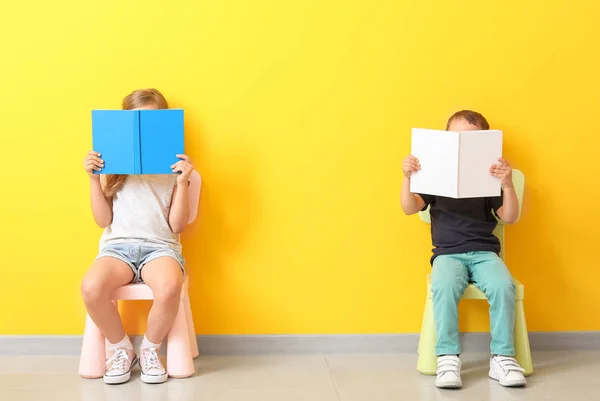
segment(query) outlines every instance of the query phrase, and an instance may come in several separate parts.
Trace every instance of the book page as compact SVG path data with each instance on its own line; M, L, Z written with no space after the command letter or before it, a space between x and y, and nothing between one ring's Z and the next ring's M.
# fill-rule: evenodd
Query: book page
M489 171L491 166L498 163L498 158L502 157L502 131L496 130L491 130L487 131L469 131L460 133L459 180L459 198L489 197L500 196L501 192L500 180L492 176Z
M421 171L413 174L411 178L411 192L416 193L449 197L457 197L458 171L458 133L438 130L418 129L413 129L412 133L411 154L418 159L421 165Z

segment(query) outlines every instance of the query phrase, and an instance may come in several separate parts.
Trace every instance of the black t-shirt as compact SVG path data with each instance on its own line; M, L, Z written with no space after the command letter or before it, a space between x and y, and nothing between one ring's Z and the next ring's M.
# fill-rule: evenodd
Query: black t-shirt
M500 241L492 234L498 222L494 215L503 203L503 197L455 199L437 196L419 194L426 203L424 210L430 205L431 229L432 241L434 248L431 264L438 255L465 253L479 251L490 251L500 254Z

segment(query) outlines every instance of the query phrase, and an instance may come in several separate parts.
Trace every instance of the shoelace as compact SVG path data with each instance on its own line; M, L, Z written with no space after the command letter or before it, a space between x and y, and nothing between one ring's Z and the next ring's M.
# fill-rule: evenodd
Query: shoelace
M455 358L449 357L440 357L438 360L438 368L436 372L437 376L443 373L451 372L454 372L458 374L459 370L459 362Z
M145 370L149 370L156 369L160 371L164 370L163 369L157 354L157 349L155 348L149 348L145 350L144 349Z
M130 361L127 351L123 349L114 349L110 348L111 351L115 351L113 355L108 359L105 365L109 371L114 369L121 370L125 370L125 364Z
M514 358L510 357L500 357L498 356L494 358L503 370L505 375L508 375L510 372L515 371L523 373L525 372L525 369L521 368L517 361Z

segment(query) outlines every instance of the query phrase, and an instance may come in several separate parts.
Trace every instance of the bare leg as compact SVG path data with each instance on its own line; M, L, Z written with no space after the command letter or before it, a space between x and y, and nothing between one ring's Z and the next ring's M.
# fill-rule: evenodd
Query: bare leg
M130 267L125 263L115 258L109 257L101 257L90 268L83 279L81 287L82 296L89 315L100 331L110 343L115 344L122 340L125 336L125 333L118 310L112 302L110 295L116 289L131 282L134 276Z
M161 257L150 262L143 267L142 274L142 279L152 290L154 297L153 305L149 314L148 319L146 338L152 343L157 344L161 344L171 328L178 311L183 280L183 276L181 268L178 262L174 259L170 257Z

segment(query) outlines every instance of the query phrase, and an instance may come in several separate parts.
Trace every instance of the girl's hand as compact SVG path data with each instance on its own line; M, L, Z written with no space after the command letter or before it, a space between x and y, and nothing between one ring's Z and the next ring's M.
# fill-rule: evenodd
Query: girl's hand
M101 154L97 152L93 151L89 151L87 155L84 160L84 166L87 173L91 178L99 179L101 177L98 175L94 175L94 171L100 172L104 166L104 161L100 158Z
M417 158L411 155L408 155L403 161L403 166L402 164L404 176L409 179L413 173L418 171L422 168Z
M513 186L512 177L512 169L508 162L502 158L498 158L499 164L491 166L490 171L491 175L495 177L500 178L501 184L504 188L509 188Z
M177 178L177 185L183 184L187 184L194 169L194 167L190 161L189 156L182 154L177 154L177 158L181 159L180 161L172 165L171 168L174 173L180 173Z

